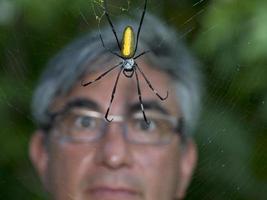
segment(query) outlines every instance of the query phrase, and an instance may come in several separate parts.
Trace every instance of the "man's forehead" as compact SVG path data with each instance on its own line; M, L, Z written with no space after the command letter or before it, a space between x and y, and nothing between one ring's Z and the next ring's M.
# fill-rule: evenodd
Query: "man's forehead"
M137 86L137 82L135 76L128 78L121 74L120 78L119 78L117 87L115 92L113 93L115 83L119 68L118 68L99 80L85 87L81 86L81 81L85 82L93 80L106 70L100 70L93 73L89 73L82 78L64 98L60 98L60 102L61 106L69 103L70 102L79 102L81 99L88 104L90 101L90 108L94 107L94 108L101 112L105 112L109 105L112 95L114 95L114 99L111 106L111 113L116 114L125 114L125 112L133 111L138 109L141 110L141 109ZM154 109L160 111L166 110L166 113L177 114L177 105L176 96L172 86L170 76L164 72L153 68L144 62L142 61L138 63L155 89L164 97L168 91L169 97L165 101L161 101L155 94L148 85L140 73L139 74L139 84L141 91L141 96L145 108ZM99 69L103 69L103 67L99 65Z

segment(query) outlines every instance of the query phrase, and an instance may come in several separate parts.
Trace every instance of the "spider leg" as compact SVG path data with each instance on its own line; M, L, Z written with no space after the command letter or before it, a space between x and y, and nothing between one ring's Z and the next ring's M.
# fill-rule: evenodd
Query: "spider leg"
M117 76L115 84L113 88L113 89L110 102L107 110L105 115L105 119L109 122L110 122L114 119L110 119L109 121L108 116L111 105L113 101L117 86L118 81L121 73L123 69L123 68L122 66Z
M99 36L103 47L112 54L119 57L123 59L124 58L117 53L112 51L110 48L106 47L106 45L105 44L101 33L99 29Z
M121 46L118 39L117 34L115 30L114 26L110 18L107 8L107 4L105 0L104 1L104 13L112 29L112 30L117 42L118 47L121 51Z
M162 101L167 99L168 97L168 90L166 95L167 96L163 97L160 95L159 94L153 87L150 82L145 75L141 69L142 68L138 68L140 67L136 64L137 69L140 71L146 82L150 88Z
M84 84L82 80L81 85L85 87L86 86L99 80L102 78L111 71L123 63L121 61L120 63L114 66L106 71L100 75L95 79L92 81L85 83Z
M134 53L135 54L137 49L139 38L139 36L141 29L143 21L146 11L147 4L147 0L145 0L144 8L143 11L142 15L138 29L137 35L137 39L136 42L137 40Z
M134 57L133 59L136 59L144 55L145 55L145 54L150 52L150 50L146 50L148 51L145 51Z
M147 124L151 123L150 122L150 121L147 120L147 117L146 117L144 108L142 98L141 92L140 88L138 75L136 70L134 67L134 71L136 76L137 87L139 99L140 104L144 119Z

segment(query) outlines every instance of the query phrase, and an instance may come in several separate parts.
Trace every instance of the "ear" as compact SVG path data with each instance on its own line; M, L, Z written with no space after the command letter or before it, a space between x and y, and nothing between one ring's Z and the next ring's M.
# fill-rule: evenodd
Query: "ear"
M40 177L43 183L44 183L47 170L48 162L48 154L47 149L45 146L45 137L44 133L40 130L37 130L33 135L31 138L29 146L29 152L30 158Z
M192 139L188 139L187 143L181 153L181 158L180 163L181 161L180 172L180 183L177 189L177 195L178 199L183 199L186 193L186 190L189 184L194 170L197 162L197 150L196 145Z

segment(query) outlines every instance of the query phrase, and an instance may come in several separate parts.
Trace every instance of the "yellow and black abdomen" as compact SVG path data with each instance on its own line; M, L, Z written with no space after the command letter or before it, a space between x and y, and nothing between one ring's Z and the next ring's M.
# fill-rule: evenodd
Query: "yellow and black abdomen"
M135 46L134 48L135 42L135 38L133 28L130 26L126 26L123 33L121 49L121 54L124 58L129 59L127 58L131 58L134 56L134 52Z

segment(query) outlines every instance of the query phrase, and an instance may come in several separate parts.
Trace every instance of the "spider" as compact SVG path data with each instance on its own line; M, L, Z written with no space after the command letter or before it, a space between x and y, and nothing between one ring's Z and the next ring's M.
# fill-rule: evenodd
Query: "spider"
M105 119L110 122L114 119L108 119L109 112L116 92L117 84L122 71L127 78L132 78L134 73L135 75L137 84L137 88L139 99L140 104L144 119L147 124L149 124L149 121L147 119L144 108L142 98L139 82L139 77L137 71L139 71L150 88L158 97L160 99L163 101L168 98L168 90L165 97L163 97L155 90L150 82L142 70L135 61L138 58L144 55L150 51L145 51L137 55L136 56L136 52L138 45L139 37L144 18L146 11L147 4L147 0L145 0L142 14L137 33L136 42L135 41L135 35L132 26L128 25L124 28L124 30L121 43L119 42L118 37L112 22L109 15L107 8L107 4L105 0L104 1L104 14L106 17L114 35L116 39L117 44L121 54L115 52L110 49L106 47L102 37L101 32L99 32L99 36L103 47L112 54L122 59L122 61L104 72L95 79L91 81L86 83L82 83L82 86L87 86L101 79L107 74L116 68L120 66L120 69L117 75L108 108L105 115Z

